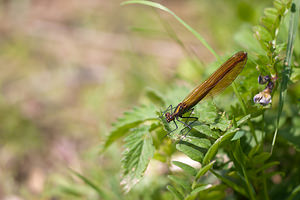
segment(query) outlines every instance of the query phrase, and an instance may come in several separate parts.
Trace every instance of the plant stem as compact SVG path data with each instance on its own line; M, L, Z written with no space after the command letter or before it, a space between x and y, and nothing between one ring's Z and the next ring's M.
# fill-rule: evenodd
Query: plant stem
M232 85L234 91L236 95L237 96L242 108L244 115L247 115L248 113L246 107L246 105L238 91L235 82L233 82ZM249 119L248 124L250 128L250 130L255 140L256 144L258 144L258 141L257 136L256 136L254 127L251 121Z
M298 24L299 12L300 0L297 0L292 3L291 8L291 13L289 25L289 29L288 42L286 52L286 56L284 62L282 73L282 80L280 85L280 89L279 102L277 118L276 123L276 129L273 138L271 150L272 154L273 150L277 136L279 125L280 118L282 111L286 94L287 92L287 87L291 74L292 69L291 67L291 63L293 48L294 43L297 32Z
M263 187L264 191L263 189L264 193L264 198L265 200L269 200L268 192L267 187L266 178L264 174L263 175Z
M252 188L248 179L248 177L246 173L246 171L243 165L241 165L241 166L243 172L243 176L244 174L245 179L248 189L250 195L250 199L255 200L256 199L254 195L254 192Z

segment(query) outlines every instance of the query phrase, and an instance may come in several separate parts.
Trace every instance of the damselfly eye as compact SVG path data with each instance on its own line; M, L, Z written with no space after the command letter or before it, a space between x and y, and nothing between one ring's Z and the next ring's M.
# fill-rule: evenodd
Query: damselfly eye
M165 115L167 122L170 122L171 120L171 115L168 111Z

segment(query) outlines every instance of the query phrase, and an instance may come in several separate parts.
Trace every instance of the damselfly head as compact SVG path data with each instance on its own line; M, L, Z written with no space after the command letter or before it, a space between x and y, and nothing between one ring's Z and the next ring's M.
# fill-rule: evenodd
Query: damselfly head
M172 115L168 112L165 114L166 119L168 123L174 120L174 116Z

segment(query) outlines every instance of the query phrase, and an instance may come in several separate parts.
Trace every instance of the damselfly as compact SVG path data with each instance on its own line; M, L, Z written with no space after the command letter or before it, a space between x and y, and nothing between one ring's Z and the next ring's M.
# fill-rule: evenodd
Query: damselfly
M176 122L177 121L185 125L185 127L189 128L188 132L192 129L191 124L198 120L198 117L184 116L182 115L190 111L192 114L195 105L205 98L210 97L217 94L223 90L231 84L242 70L247 62L247 53L242 51L235 54L230 58L223 64L205 81L197 87L180 103L176 107L173 112L173 107L171 104L168 108L163 114L167 122L169 123L173 121L176 127L175 129L168 133L169 134L174 131L178 129ZM179 118L189 120L193 121L189 124L180 120Z

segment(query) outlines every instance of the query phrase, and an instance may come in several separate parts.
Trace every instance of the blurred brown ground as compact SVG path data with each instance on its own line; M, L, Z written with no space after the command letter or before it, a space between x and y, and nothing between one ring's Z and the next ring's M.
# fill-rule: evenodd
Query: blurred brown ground
M0 5L0 85L1 89L0 100L0 124L0 148L0 199L21 199L23 194L42 194L49 179L53 174L64 173L67 167L80 170L87 164L82 156L88 149L97 148L104 139L111 123L124 111L140 102L140 97L146 87L158 88L163 86L174 73L174 69L184 56L181 48L174 41L169 38L156 15L150 8L139 6L132 6L120 7L120 1L88 0L83 1L77 0L64 1L60 0L1 0ZM193 1L163 1L164 5L171 9L191 25L201 32L211 45L216 48L205 18L201 16L201 12L205 7L195 7ZM210 62L215 58L188 32L171 17L165 13L159 12L160 16L171 24L185 44L204 62ZM156 35L131 32L130 28L144 26L160 32ZM109 164L100 159L93 165Z

